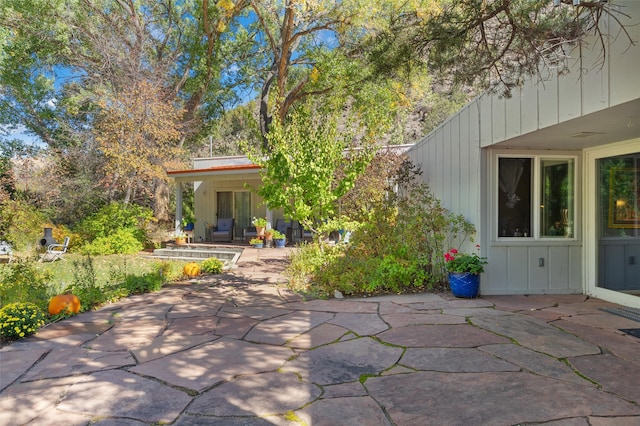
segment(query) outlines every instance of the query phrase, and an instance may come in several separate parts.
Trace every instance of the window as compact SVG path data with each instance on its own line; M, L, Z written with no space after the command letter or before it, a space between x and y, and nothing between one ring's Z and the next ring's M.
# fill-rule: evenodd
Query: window
M575 202L575 158L539 157L498 157L498 214L497 233L500 238L520 237L539 238L573 238ZM532 206L539 206L537 213Z

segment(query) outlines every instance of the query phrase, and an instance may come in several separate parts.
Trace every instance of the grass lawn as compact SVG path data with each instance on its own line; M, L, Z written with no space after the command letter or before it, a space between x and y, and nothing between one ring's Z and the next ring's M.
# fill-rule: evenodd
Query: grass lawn
M156 271L162 264L166 264L169 272L168 280L175 280L181 276L183 266L188 262L184 261L169 261L151 258L147 253L138 253L140 254L91 256L97 283L102 284L108 282L113 275L135 275L139 276ZM74 281L74 274L84 270L83 263L87 262L87 256L73 253L67 253L62 260L51 262L35 262L35 268L40 271L48 271L52 277L50 286L59 292Z

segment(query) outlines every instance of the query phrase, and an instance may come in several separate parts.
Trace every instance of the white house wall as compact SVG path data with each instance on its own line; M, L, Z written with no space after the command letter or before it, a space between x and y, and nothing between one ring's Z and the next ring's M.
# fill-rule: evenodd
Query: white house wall
M476 225L482 253L490 259L482 283L482 294L580 293L584 291L583 270L583 237L577 228L576 239L569 241L496 241L494 199L497 186L495 171L496 150L508 150L525 155L538 155L556 152L577 156L577 184L583 179L582 152L589 147L623 140L618 132L589 139L572 139L568 136L579 126L579 131L597 131L597 120L591 120L617 106L624 107L625 112L638 110L635 103L640 97L640 24L640 1L609 1L611 7L620 7L631 19L620 16L636 45L632 47L617 23L609 22L612 37L605 36L605 61L602 65L602 51L592 37L583 47L581 60L577 49L569 61L570 73L559 76L552 69L544 77L544 82L535 77L514 91L509 99L496 94L486 94L473 101L416 144L407 154L412 161L422 167L424 179L446 208L460 214ZM581 220L580 199L578 199L576 223ZM607 117L609 122L621 117ZM544 267L539 266L539 259L543 259ZM581 196L579 187L577 197Z
M428 140L421 142L408 152L409 158L416 164L420 166L423 172L423 178L448 210L462 215L469 221L477 225L480 221L480 210L481 168L479 142L479 125L477 104L473 103L466 107L455 116L430 134Z
M640 1L610 1L611 8L619 7L622 12L629 15L631 19L619 15L621 21L628 25L626 29L636 45L631 45L627 36L621 29L620 25L610 18L605 22L611 29L612 36L605 36L605 49L604 53L597 38L591 37L571 53L567 63L569 72L560 76L553 70L546 70L540 77L527 80L521 88L513 90L511 98L502 97L501 93L486 94L473 102L479 104L481 112L481 147L488 147L542 129L634 100L640 98L640 30L638 23L640 16ZM603 54L606 58L603 64Z

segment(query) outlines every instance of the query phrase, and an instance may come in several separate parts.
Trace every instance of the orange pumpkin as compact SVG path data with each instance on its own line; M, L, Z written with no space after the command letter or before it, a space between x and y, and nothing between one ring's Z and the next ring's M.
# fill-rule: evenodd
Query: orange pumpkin
M189 262L191 263L186 264L183 269L184 274L189 277L194 277L200 274L200 268L198 264L194 262Z
M75 314L79 312L81 307L79 298L72 294L61 294L53 297L50 301L48 309L50 315L56 315L62 313L71 314Z

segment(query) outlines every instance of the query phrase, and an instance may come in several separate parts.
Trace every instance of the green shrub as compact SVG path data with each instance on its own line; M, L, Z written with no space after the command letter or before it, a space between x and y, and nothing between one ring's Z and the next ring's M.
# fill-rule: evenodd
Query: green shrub
M133 204L128 204L120 202L114 202L104 207L92 215L80 222L77 227L78 231L83 234L88 241L101 237L106 237L121 229L134 229L139 231L136 235L141 243L146 239L143 231L146 227L148 223L154 220L152 211L147 208Z
M37 244L43 233L43 224L46 220L43 214L30 204L26 202L17 200L9 200L0 204L0 231L1 239L10 242L16 251L24 251L37 248Z
M0 337L6 340L13 340L20 339L35 333L40 327L44 325L46 316L42 309L31 303L11 303L0 309Z
M346 229L353 231L349 245L338 245L334 248L316 243L305 246L291 258L291 264L288 269L291 288L329 296L337 289L344 294L371 294L391 292L400 293L443 288L447 281L443 253L456 241L458 245L475 232L473 225L467 222L463 216L450 214L433 195L425 184L418 183L407 174L401 193L391 193L368 206L367 215L361 215L363 222L357 225L350 224Z
M12 303L21 302L26 302L34 304L43 310L47 309L50 293L48 289L47 283L51 278L50 274L46 272L40 272L35 269L33 263L27 260L18 260L2 267L0 278L0 306L4 306Z
M108 293L105 293L97 281L96 273L91 256L86 256L85 258L73 261L73 283L64 291L69 291L78 297L81 302L81 311L85 311L90 310L94 307L103 303L109 299Z
M201 270L206 273L214 274L218 274L222 272L224 265L223 261L214 257L210 257L202 262L200 266Z
M154 268L157 274L162 278L163 282L168 282L177 280L182 278L183 272L183 265L176 262L160 261L154 264Z
M144 246L142 242L140 242L139 230L130 228L119 229L109 235L99 237L84 246L81 251L85 254L94 255L119 254L132 254L143 250Z
M163 279L159 274L153 273L148 273L140 276L136 275L128 275L120 286L120 288L126 289L131 294L136 294L159 291L162 287L163 283Z

